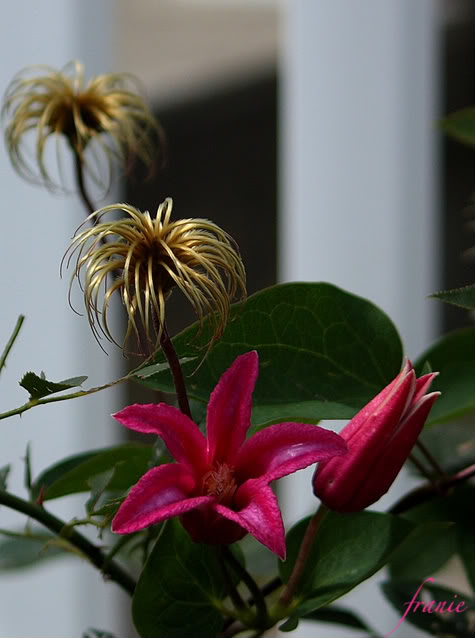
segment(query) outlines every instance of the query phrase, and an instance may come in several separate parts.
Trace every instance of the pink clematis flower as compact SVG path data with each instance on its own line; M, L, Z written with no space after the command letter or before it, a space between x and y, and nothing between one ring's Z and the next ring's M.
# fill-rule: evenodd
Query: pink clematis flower
M348 452L343 459L331 459L320 464L313 478L314 493L330 509L340 512L356 512L364 509L378 500L386 493L394 481L416 442L431 409L440 392L426 393L437 373L427 374L417 379L410 361L406 361L403 369L397 377L362 409L340 433L348 445Z
M223 375L210 397L207 415L207 438L203 435L196 424L176 408L163 403L159 404L129 406L113 417L132 430L160 435L177 463L161 465L148 471L132 489L115 516L111 527L114 532L124 534L137 531L175 516L180 516L183 525L194 541L211 544L231 544L249 533L281 558L285 559L285 535L279 506L269 483L317 462L346 452L346 445L337 434L314 425L295 423L282 423L267 427L246 440L246 434L250 425L252 396L258 373L258 354L254 351L238 357Z

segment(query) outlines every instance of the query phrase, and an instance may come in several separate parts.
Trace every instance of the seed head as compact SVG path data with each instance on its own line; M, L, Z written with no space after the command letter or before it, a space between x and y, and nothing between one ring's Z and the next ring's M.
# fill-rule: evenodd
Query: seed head
M165 323L165 303L173 288L177 287L189 301L202 324L204 318L209 312L213 327L213 335L210 345L221 336L229 316L231 300L237 295L245 297L245 270L234 240L222 229L206 219L183 219L171 222L172 200L168 197L159 207L155 218L127 204L116 204L102 208L91 215L97 222L94 226L77 234L67 252L68 264L76 252L76 261L70 287L77 278L84 294L84 301L90 324L96 339L105 338L119 345L110 332L107 319L109 300L116 291L120 293L128 315L128 327L123 346L133 332L139 337L139 321L148 340L158 345ZM122 210L128 217L103 223L102 218L113 210Z
M104 178L98 170L99 159L98 150L107 158L105 183L109 184L113 160L117 159L128 169L137 157L150 166L158 147L163 146L163 132L138 92L138 83L131 75L118 73L102 75L92 78L85 87L83 64L73 60L60 71L48 66L27 67L17 74L6 90L1 117L6 121L5 138L12 165L25 179L54 188L56 184L45 164L45 150L48 139L52 137L56 140L59 173L61 174L59 142L62 135L66 138L71 148L90 176L97 184L104 184ZM31 132L35 137L33 158L25 147L25 136ZM85 155L86 148L88 152L87 161Z

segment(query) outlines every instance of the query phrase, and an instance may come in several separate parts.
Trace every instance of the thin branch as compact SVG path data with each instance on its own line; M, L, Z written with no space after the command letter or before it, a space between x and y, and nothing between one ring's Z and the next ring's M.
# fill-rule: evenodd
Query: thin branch
M76 530L71 528L63 521L47 511L44 508L20 498L4 490L0 490L0 504L24 514L40 523L76 548L89 559L92 564L96 567L107 577L114 581L125 591L132 596L134 592L136 584L134 580L117 562L108 560L104 552Z
M61 396L50 396L39 399L31 399L26 403L19 407L0 414L0 420L16 415L20 415L36 406L51 403L63 401L89 395L119 384L129 379L132 373L129 373L128 375L104 385Z
M7 357L8 357L10 351L13 346L18 335L20 331L25 318L26 316L20 315L17 320L16 324L12 333L6 345L0 358L0 373L5 366Z
M88 216L96 210L88 194L85 186L84 179L83 164L81 156L75 151L74 147L72 147L75 164L75 175L78 188L81 199L86 209ZM93 219L93 225L97 224L97 219Z
M438 481L434 484L429 482L422 486L415 489L410 492L389 509L389 512L393 514L400 514L427 501L440 495L450 488L475 476L475 464L464 469L452 476L449 476Z
M424 456L429 463L435 471L439 478L446 477L447 473L443 469L425 445L418 439L416 442L416 446Z
M173 379L177 395L178 405L181 411L190 418L192 418L184 377L180 362L172 342L169 336L166 326L163 326L160 342L163 352L168 362Z
M231 567L240 577L245 584L251 594L256 605L257 614L257 618L256 620L260 627L269 627L269 617L266 602L260 589L256 582L245 568L236 558L228 546L223 546L222 551L223 556Z

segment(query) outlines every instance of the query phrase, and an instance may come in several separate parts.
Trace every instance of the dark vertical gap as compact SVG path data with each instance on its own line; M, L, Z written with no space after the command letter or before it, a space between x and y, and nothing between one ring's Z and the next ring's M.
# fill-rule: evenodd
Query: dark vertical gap
M152 216L161 202L167 197L173 197L172 219L193 217L209 219L227 231L237 241L247 272L247 287L249 295L276 282L276 259L277 158L276 153L277 110L276 106L277 80L273 73L249 83L233 86L158 110L156 114L166 133L168 144L166 167L159 168L151 180L144 181L145 173L138 170L126 182L126 201L142 210L149 210ZM177 290L173 292L167 306L167 323L172 336L194 321L195 317L189 305ZM157 394L150 394L129 384L127 401L132 402L144 402L157 401Z
M448 138L443 134L442 149L442 173L443 181L442 216L443 286L445 290L475 282L475 255L473 251L475 244L475 230L468 227L469 221L475 222L474 178L475 158L474 150ZM467 15L463 21L447 25L443 33L443 46L442 59L444 64L442 81L444 98L443 113L448 114L465 107L475 104L474 89L475 67L474 69L473 19L475 15L475 3L470 5L471 16ZM469 324L471 320L468 312L447 304L442 304L443 320L443 332ZM471 256L467 253L472 248Z

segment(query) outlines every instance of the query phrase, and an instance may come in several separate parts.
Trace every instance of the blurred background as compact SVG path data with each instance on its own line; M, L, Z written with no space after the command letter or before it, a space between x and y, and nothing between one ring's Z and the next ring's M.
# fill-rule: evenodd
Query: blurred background
M140 172L116 183L108 201L124 201L153 213L165 196L173 196L175 217L209 217L237 240L248 272L250 294L277 281L329 281L373 301L388 313L400 330L409 357L416 357L437 335L466 321L466 313L426 298L432 291L470 283L474 263L466 257L475 237L466 225L473 217L473 151L443 138L437 127L438 117L473 103L473 2L469 0L182 0L45 0L41 4L19 0L4 7L0 29L0 89L2 93L18 69L41 62L60 68L72 58L84 61L87 76L112 71L130 71L143 82L146 94L168 137L168 161L150 182ZM107 357L96 345L85 319L72 314L67 303L68 276L59 280L59 261L84 214L75 196L54 195L22 181L11 169L5 151L0 152L0 183L2 188L0 341L6 341L20 312L28 317L0 384L0 412L22 404L27 398L17 382L28 368L55 380L88 373L88 384L97 385L119 376L127 363L111 346ZM113 584L105 584L95 570L73 558L65 558L19 572L0 571L0 638L78 638L89 626L112 631L119 638L132 638L127 601ZM31 441L35 474L60 457L117 442L122 434L108 415L141 396L124 387L72 402L42 407L1 423L0 467L12 462L10 490L23 493L23 462L27 441ZM384 634L399 620L378 591L383 575L378 575L343 599ZM309 491L309 475L302 471L281 485L287 525L314 507ZM358 633L323 625L302 625L298 638L357 638ZM54 511L68 520L82 510L84 498L53 502ZM177 296L170 324L175 333L193 319ZM25 520L1 507L0 528L20 529ZM403 475L379 505L382 510L406 488L411 479ZM424 635L411 628L410 638ZM451 578L458 567L450 565Z

